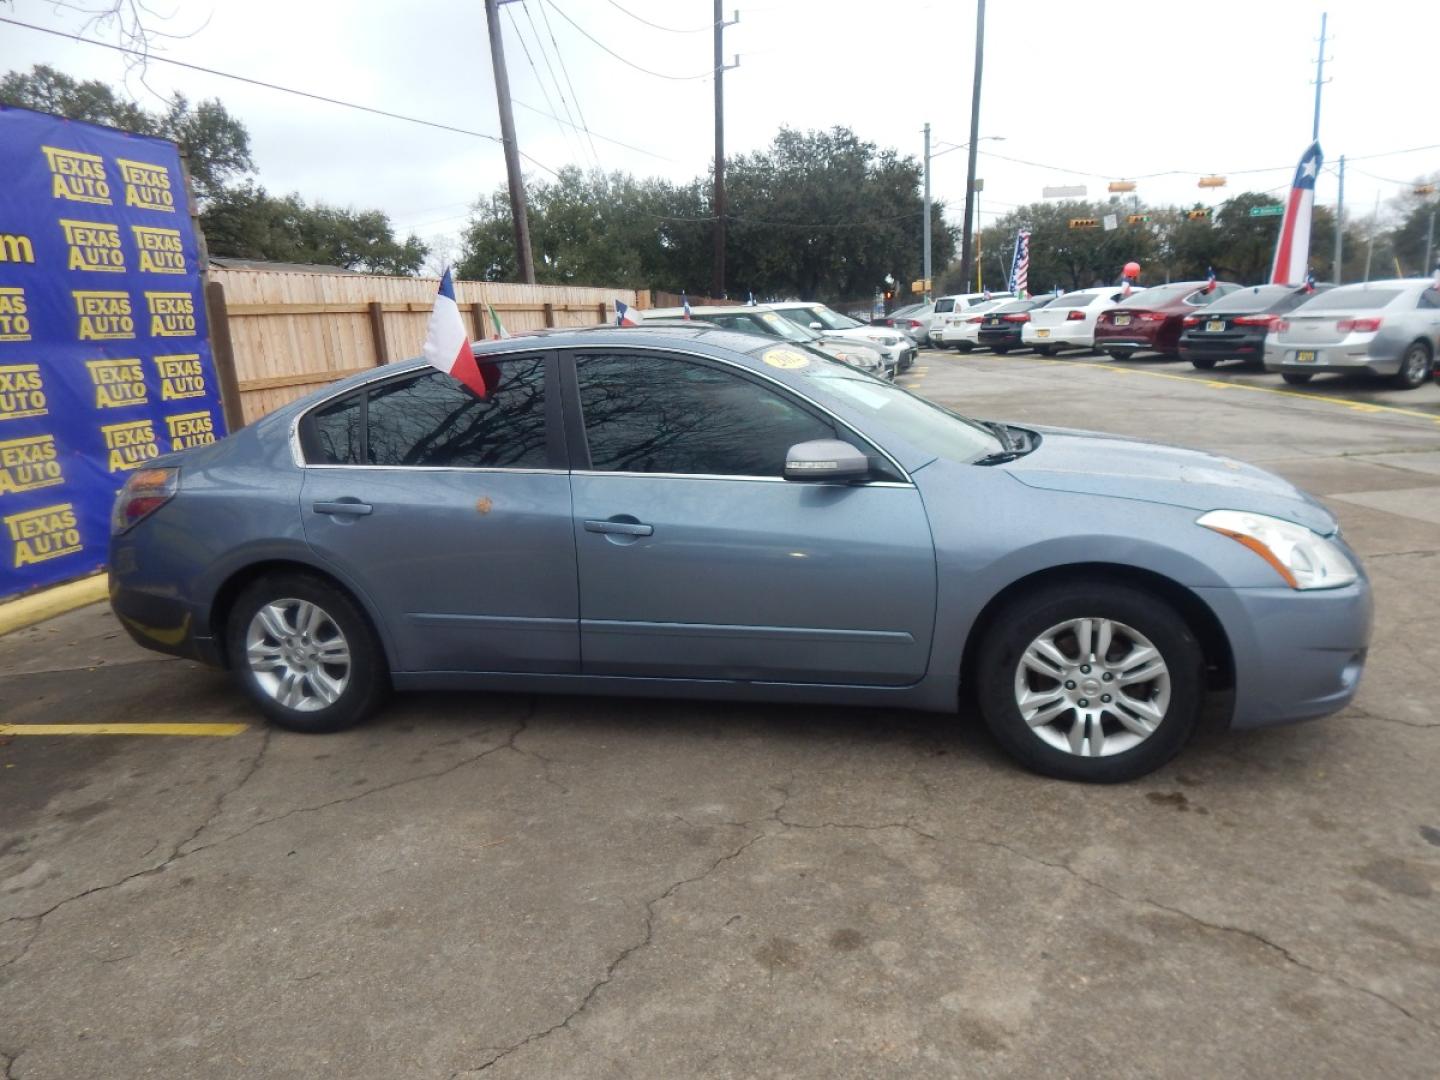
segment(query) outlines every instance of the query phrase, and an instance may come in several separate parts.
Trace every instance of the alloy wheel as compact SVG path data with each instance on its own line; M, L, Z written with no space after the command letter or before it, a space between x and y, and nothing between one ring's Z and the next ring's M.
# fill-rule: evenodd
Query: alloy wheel
M351 678L351 657L349 644L334 618L314 602L286 597L260 606L250 621L246 636L246 660L258 686L281 706L301 712L315 712L334 704L346 690Z
M1166 661L1154 644L1135 629L1114 619L1080 618L1058 624L1038 635L1022 653L1014 679L1015 701L1021 715L1035 736L1058 750L1084 757L1110 756L1131 750L1150 737L1164 720L1170 704L1171 678Z

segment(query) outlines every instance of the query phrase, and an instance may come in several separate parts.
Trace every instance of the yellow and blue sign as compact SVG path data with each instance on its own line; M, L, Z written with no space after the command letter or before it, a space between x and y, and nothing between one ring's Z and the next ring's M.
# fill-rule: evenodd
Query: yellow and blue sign
M177 148L166 141L0 105L0 598L91 572L105 565L111 503L129 473L168 453L211 443L225 434L206 323L201 270Z

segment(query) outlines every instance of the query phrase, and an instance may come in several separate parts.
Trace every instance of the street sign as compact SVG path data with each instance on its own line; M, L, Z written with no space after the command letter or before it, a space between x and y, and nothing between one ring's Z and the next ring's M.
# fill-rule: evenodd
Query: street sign
M1084 198L1087 192L1086 185L1073 185L1071 186L1048 186L1042 188L1042 197L1047 198Z
M1103 217L1103 227L1105 231L1112 231L1118 227L1118 216L1114 214L1110 214Z
M1275 205L1271 206L1259 206L1250 208L1248 212L1250 217L1258 217L1281 216L1284 212L1284 206L1280 205Z

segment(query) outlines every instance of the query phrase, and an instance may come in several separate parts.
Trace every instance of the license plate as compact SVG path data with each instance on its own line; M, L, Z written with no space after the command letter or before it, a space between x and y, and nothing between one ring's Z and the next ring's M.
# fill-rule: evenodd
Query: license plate
M1114 325L1119 326L1128 326L1131 322L1131 316L1125 315L1115 316Z
M1225 322L1222 320L1209 320L1206 325L1207 332L1222 332L1225 328Z
M1312 363L1316 361L1316 352L1309 350L1297 351L1296 358L1296 362L1301 363Z
M1035 336L1042 339L1050 336L1050 329L1037 329L1035 332Z
M997 327L1001 325L1001 321L997 318L994 318L987 320L985 325L988 327Z

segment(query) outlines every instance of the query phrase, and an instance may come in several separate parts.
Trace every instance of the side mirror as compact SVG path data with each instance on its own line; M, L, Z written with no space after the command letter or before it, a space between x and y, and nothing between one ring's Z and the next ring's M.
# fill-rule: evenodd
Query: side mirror
M813 321L809 324L809 328L816 331L820 331L824 328L821 323L817 321Z
M871 472L867 455L849 444L838 440L815 440L793 445L786 454L784 476L785 480L811 482L845 482L867 478Z

